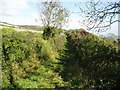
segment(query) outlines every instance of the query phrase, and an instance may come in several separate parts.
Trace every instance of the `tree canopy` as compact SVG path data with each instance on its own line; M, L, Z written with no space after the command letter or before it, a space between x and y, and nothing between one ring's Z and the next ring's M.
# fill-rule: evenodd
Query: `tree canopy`
M39 4L40 13L40 17L42 21L42 24L45 26L52 26L61 28L63 24L64 25L68 20L67 16L68 18L69 16L69 11L61 5L60 1L58 0L49 0L51 1L47 0L45 2L41 2L41 4Z

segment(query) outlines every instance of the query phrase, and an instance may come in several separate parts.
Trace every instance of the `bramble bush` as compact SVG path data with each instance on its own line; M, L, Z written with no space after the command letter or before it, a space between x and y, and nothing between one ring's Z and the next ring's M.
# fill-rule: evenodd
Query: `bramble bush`
M119 83L120 85L120 53L118 53L118 48L117 48L113 45L110 44L104 40L98 37L83 30L76 30L72 31L68 31L67 34L66 32L67 38L66 48L65 48L63 53L61 53L60 61L62 66L61 72L60 72L64 80L64 81L68 82L68 87L86 89L96 89L94 90L101 89L116 89L120 88Z
M52 88L64 86L64 83L62 79L56 71L55 73L55 68L57 67L55 63L57 62L55 54L56 52L53 51L51 46L50 45L46 40L42 39L42 35L39 34L41 33L23 32L18 32L13 30L9 28L4 28L2 29L3 35L3 42L2 46L3 50L2 52L3 56L2 63L2 87L5 88Z

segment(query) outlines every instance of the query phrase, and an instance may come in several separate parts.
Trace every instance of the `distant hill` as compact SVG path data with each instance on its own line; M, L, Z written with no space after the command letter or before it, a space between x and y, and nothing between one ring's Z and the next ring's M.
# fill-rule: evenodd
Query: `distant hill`
M0 28L7 27L9 27L17 29L32 30L39 31L43 31L43 27L42 26L32 25L18 25L12 24L5 22L1 22L0 20Z
M1 29L3 27L13 27L13 29L16 25L5 22L1 22L0 20L0 25Z
M16 25L21 29L27 29L32 30L43 31L43 27L35 25Z
M120 39L120 35L118 35L118 39Z

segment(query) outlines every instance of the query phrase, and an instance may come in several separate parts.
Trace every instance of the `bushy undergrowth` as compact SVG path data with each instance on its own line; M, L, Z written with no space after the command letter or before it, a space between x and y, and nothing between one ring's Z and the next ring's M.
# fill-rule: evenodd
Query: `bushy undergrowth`
M53 51L51 46L50 43L43 39L42 40L42 35L39 34L41 33L23 32L17 32L11 29L4 28L2 29L3 37L3 42L2 46L3 48L2 71L2 87L5 88L44 88L54 88L58 86L64 86L64 83L62 79L59 75L59 74L55 72L57 60L56 59L57 55L56 53L58 52Z
M117 47L115 46L110 44L104 40L98 37L83 30L73 30L65 32L66 36L64 34L58 33L56 34L53 30L53 34L49 33L48 37L49 36L46 40L44 40L46 37L46 33L44 38L43 40L43 36L39 33L27 32L18 32L12 29L8 28L3 28L2 31L2 84L2 88L58 88L62 87L67 88L80 88L86 90L90 89L88 90L96 89L94 90L103 89L114 89L119 88L120 80L120 55Z
M86 90L90 90L94 89L96 90L101 89L105 89L107 90L112 89L116 89L120 88L120 54L118 50L118 48L116 48L116 46L110 44L104 40L98 37L83 30L79 31L78 30L76 31L70 31L66 33L67 37L67 40L66 47L64 51L61 55L60 60L62 64L63 68L62 70L61 68L61 74L65 81L69 82L68 85L68 87L85 89Z

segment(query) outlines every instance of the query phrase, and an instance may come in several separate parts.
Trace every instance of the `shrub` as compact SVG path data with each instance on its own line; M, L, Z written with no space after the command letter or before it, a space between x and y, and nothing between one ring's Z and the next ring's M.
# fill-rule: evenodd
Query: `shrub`
M9 88L7 87L18 88L37 88L35 87L43 88L41 87L47 88L45 87L49 88L59 86L59 87L64 85L64 83L62 79L59 75L59 74L55 72L55 68L57 67L55 63L57 62L56 58L55 53L50 45L50 43L45 40L41 38L41 35L37 33L27 32L18 32L11 29L5 28L2 29L3 33L3 42L2 47L3 49L2 54L3 52L3 57L2 61L3 63L2 74L2 79L5 81L2 81L3 85L3 88Z
M91 34L84 31L71 31L66 33L67 35L67 40L66 47L64 51L61 55L60 60L63 66L61 70L62 70L61 74L65 81L69 82L68 85L68 87L78 88L87 89L93 89L91 88L98 89L107 89L119 87L118 84L118 82L120 79L119 75L120 71L120 63L119 59L120 59L118 51L114 46L108 43L96 36Z

